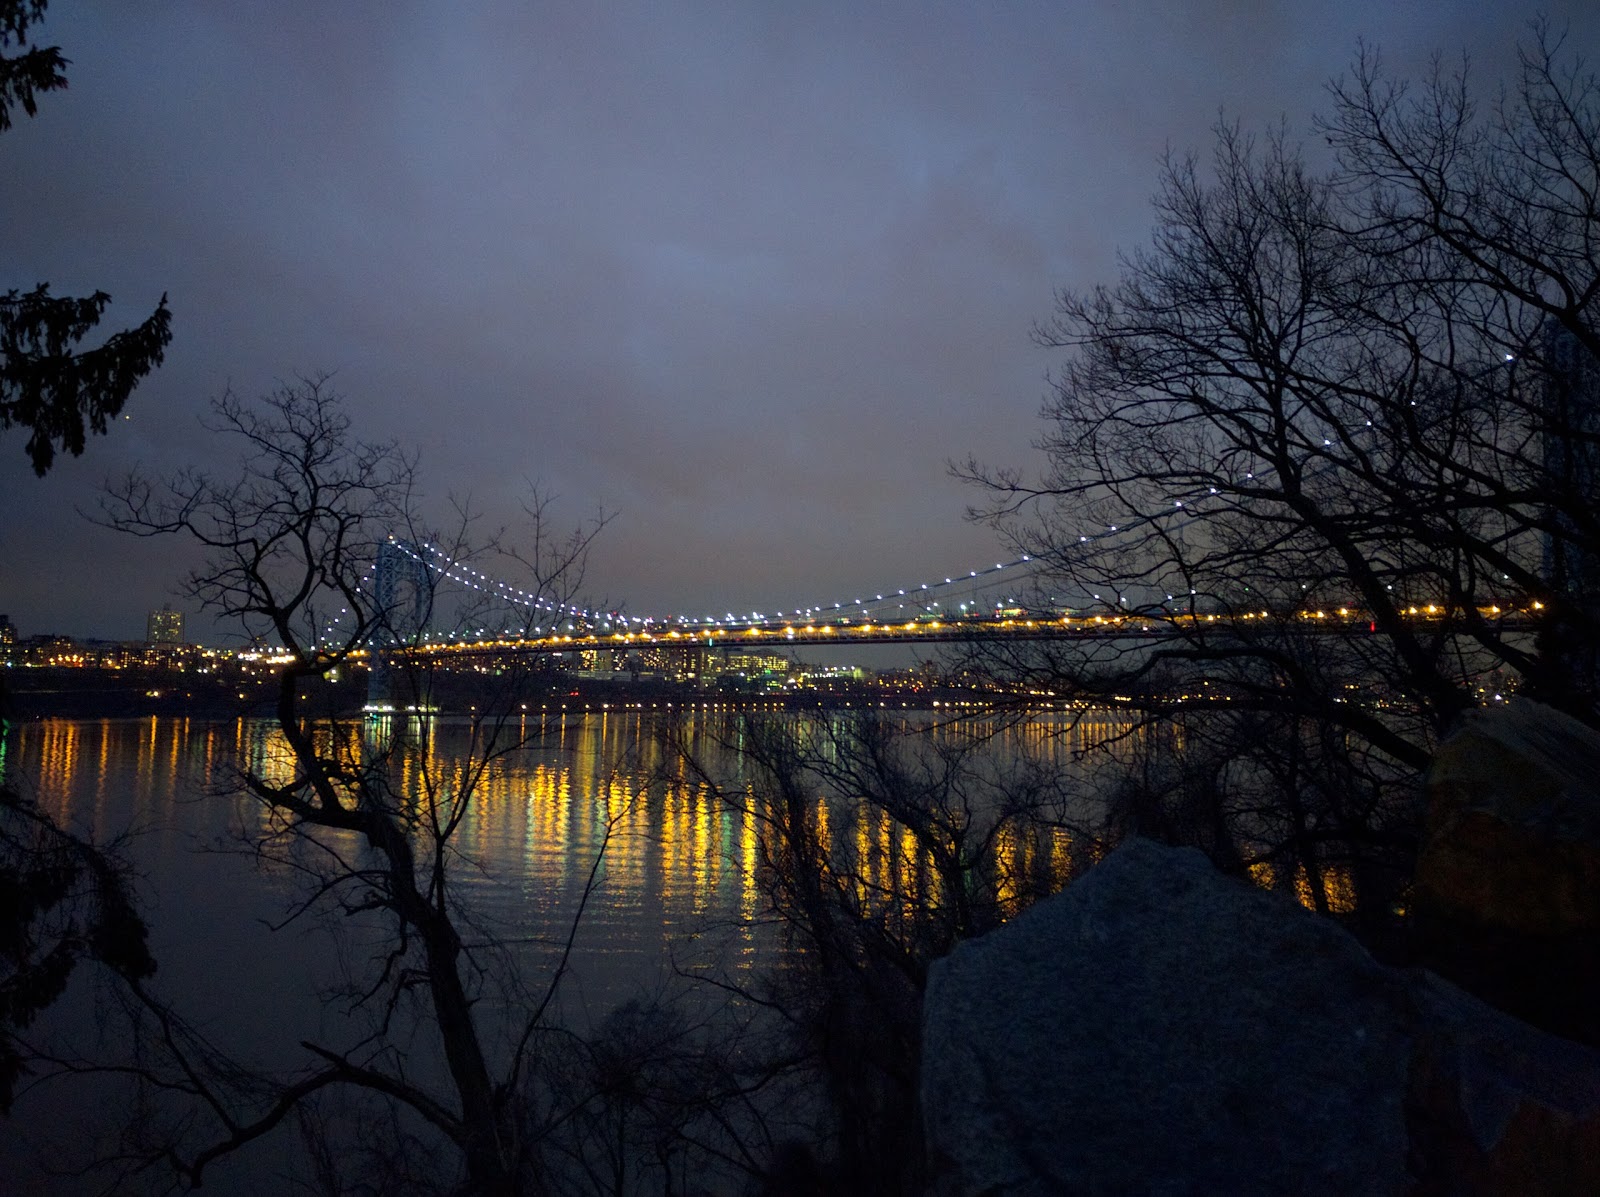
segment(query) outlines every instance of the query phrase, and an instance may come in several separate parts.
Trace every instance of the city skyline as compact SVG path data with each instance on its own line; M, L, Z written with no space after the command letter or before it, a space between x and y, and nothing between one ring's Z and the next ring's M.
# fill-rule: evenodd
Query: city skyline
M1527 19L1545 11L1577 47L1600 44L1600 18L1583 5L1371 5L1313 14L1292 5L1131 6L1109 15L1026 5L980 18L958 7L556 11L533 17L510 5L456 12L275 8L270 15L175 6L137 13L52 7L36 40L63 47L71 85L0 138L7 175L27 184L0 189L2 285L114 295L108 328L133 324L169 294L175 334L165 365L138 389L111 434L35 481L15 433L0 438L0 550L8 561L0 605L23 632L133 639L165 601L187 611L196 640L217 637L173 589L188 561L170 543L123 538L82 521L97 482L139 463L163 471L208 459L198 420L225 386L251 396L297 374L331 370L362 436L419 447L425 501L471 492L488 528L514 523L525 479L542 480L572 523L602 504L619 516L597 544L586 594L599 603L650 612L824 602L1006 559L991 532L961 520L970 495L943 468L966 454L1026 468L1052 354L1029 343L1030 324L1049 317L1054 290L1114 281L1117 254L1143 245L1163 150L1207 152L1218 112L1258 130L1280 119L1311 145L1310 118L1364 36L1399 78L1421 76L1430 54L1468 52L1484 88L1509 76Z

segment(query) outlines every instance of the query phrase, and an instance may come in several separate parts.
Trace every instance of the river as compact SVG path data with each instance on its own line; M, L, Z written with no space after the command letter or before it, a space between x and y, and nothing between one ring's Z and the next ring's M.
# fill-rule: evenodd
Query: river
M737 803L727 803L665 746L663 717L647 709L533 716L511 728L522 748L495 759L483 774L456 835L453 882L473 913L473 934L508 943L518 972L537 981L548 975L574 925L571 977L563 985L561 1017L586 1026L629 997L659 990L676 974L718 969L734 978L783 965L782 941L762 920L763 902L756 883L757 827ZM262 861L247 849L264 828L262 808L236 785L241 767L269 777L285 766L277 731L266 721L135 720L35 721L16 727L0 746L2 775L62 824L102 842L117 841L135 868L159 966L158 983L216 1043L247 1044L254 1059L281 1064L296 1057L300 1038L329 1031L341 1008L329 995L386 943L371 924L316 913L284 923L306 894L306 876L281 862ZM898 725L944 742L981 735L991 756L1044 758L1065 766L1073 751L1112 725L1045 717L997 730L974 720L946 722L908 712ZM458 784L475 759L470 722L437 718L423 727L401 785ZM744 770L735 715L710 711L677 718L706 774L738 789ZM78 985L53 1020L75 1034L93 1019L91 998ZM340 732L358 753L382 751L393 727L353 723ZM892 827L860 827L865 858L896 859ZM883 837L883 852L871 852L868 837Z

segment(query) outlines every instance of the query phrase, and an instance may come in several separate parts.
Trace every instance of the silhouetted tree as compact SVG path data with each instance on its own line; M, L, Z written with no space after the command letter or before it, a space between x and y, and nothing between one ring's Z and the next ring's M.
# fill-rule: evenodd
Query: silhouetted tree
M0 57L0 132L10 129L12 122L11 109L18 104L30 118L37 113L36 93L66 88L65 68L68 62L57 47L29 47L18 54ZM28 40L29 25L42 20L48 0L6 0L0 7L0 47L24 46Z
M741 988L747 1001L773 1016L768 1075L804 1085L799 1099L785 1101L792 1137L767 1165L770 1192L915 1193L924 1188L919 1093L922 998L930 965L963 939L981 934L1065 883L1073 864L1067 780L1058 769L988 751L1001 723L919 726L872 714L842 712L811 717L743 718L728 745L739 752L740 776L717 777L691 735L677 736L675 758L755 829L758 886L765 905L757 920L774 924L790 954L781 967Z
M155 971L124 864L116 854L60 827L11 784L0 784L0 1113L7 1112L32 1052L18 1037L63 990L80 961L93 958L131 979L143 979ZM26 446L37 475L46 473L58 447L79 455L85 444L85 421L98 434L117 413L136 383L160 362L171 331L166 301L138 328L115 334L99 347L72 352L97 323L110 297L98 292L87 299L55 298L42 283L30 292L6 291L0 298L0 429L23 425L32 431ZM13 107L35 116L38 94L66 87L65 60L58 47L27 46L30 26L43 18L46 0L0 0L0 51L17 45L21 53L0 55L0 133L11 128ZM0 734L9 713L4 681L0 676Z
M246 849L308 878L308 890L296 914L323 908L377 923L384 935L365 975L351 978L345 998L371 1020L350 1044L306 1041L306 1066L286 1078L206 1064L213 1051L143 986L136 986L157 1052L143 1073L154 1086L192 1094L198 1108L157 1129L127 1165L169 1160L188 1184L201 1184L209 1165L348 1090L396 1118L398 1111L450 1149L418 1155L415 1181L488 1194L534 1191L544 1183L537 1064L566 956L546 978L522 978L499 943L467 934L474 924L456 883L461 862L454 840L494 762L529 745L514 702L517 670L506 668L471 723L471 761L446 773L429 750L429 722L399 716L380 731L352 730L306 700L306 686L353 664L375 644L389 645L403 669L428 669L416 596L371 584L381 554L435 547L452 563L462 560L463 547L420 532L413 509L413 460L392 445L361 441L324 379L307 379L251 404L227 394L215 404L215 428L243 447L242 468L231 478L191 469L161 483L135 475L112 488L104 503L110 525L139 536L181 536L203 545L208 561L189 578L188 593L251 636L281 647L274 721L286 757L258 768L240 765L239 782L263 812L247 834ZM550 537L537 502L533 548L523 559L533 577L522 610L497 614L529 623L569 599L602 518L567 537ZM408 1064L418 1035L445 1061L439 1084ZM409 692L426 695L427 682L415 679Z
M102 435L140 380L160 364L171 338L170 317L165 294L154 313L138 326L115 333L98 346L82 347L83 340L97 327L111 296L99 291L88 297L51 296L48 284L42 283L27 291L12 289L0 294L0 428L22 427L30 430L26 446L35 474L44 475L59 450L81 455L89 431ZM69 63L57 47L29 46L30 27L43 18L47 0L0 0L0 50L18 47L21 53L0 55L0 133L10 128L14 105L31 117L37 113L37 94L67 87L65 68Z
M1040 343L1070 351L1045 406L1044 477L964 467L991 495L984 513L1048 570L1048 593L1080 595L1094 610L1159 629L1161 637L1085 640L992 663L1056 691L1126 696L1158 722L1184 712L1185 727L1235 725L1221 758L1211 751L1215 796L1271 778L1308 802L1295 828L1226 815L1234 845L1359 859L1378 842L1403 857L1416 829L1415 777L1459 714L1516 678L1541 697L1591 723L1600 723L1595 665L1600 606L1600 457L1600 86L1542 26L1515 82L1497 102L1479 104L1465 73L1439 69L1415 88L1388 79L1374 54L1362 53L1319 125L1335 157L1320 173L1280 129L1257 139L1224 124L1209 164L1175 157L1161 177L1153 243L1124 257L1120 282L1088 293L1063 292Z

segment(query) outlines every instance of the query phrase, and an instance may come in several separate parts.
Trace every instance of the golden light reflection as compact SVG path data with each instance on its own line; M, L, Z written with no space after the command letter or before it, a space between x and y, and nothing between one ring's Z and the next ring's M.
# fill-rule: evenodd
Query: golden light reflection
M758 891L755 882L758 857L758 841L754 819L746 817L737 820L739 843L739 856L740 872L743 882L740 887L740 916L747 923L755 918L759 907Z
M591 907L597 943L651 933L657 943L709 919L741 925L743 952L754 942L750 926L769 914L758 890L763 820L773 814L761 805L751 766L717 745L737 727L719 713L693 717L683 730L730 788L721 795L655 740L656 725L647 713L537 713L506 725L499 754L480 767L487 731L464 720L399 716L322 728L316 734L316 750L384 781L425 834L433 819L461 815L453 844L465 859L454 884L498 908L530 937L558 936L602 847L601 887ZM205 723L149 719L100 722L42 721L18 729L8 765L31 775L46 810L115 831L138 818L165 823L179 798L218 792L237 768L248 768L270 784L286 784L296 776L293 756L281 732L268 722ZM922 920L947 920L956 901L983 903L1007 918L1098 858L1104 846L1047 824L1003 823L985 854L941 875L935 861L957 855L950 826L909 826L884 812L820 793L806 796L813 846L832 860L862 910L894 930L914 931ZM956 747L993 737L1000 755L1020 750L1067 770L1085 747L1144 735L1115 711L1080 717L1065 713L1000 728L982 718L908 717L908 724L927 728L928 743ZM210 806L258 831L275 829L262 804L224 797ZM1353 896L1347 879L1332 872L1322 880L1330 909L1346 909ZM963 853L977 852L985 813L980 809ZM808 748L826 753L827 737L817 737Z
M1356 894L1352 874L1346 865L1328 865L1321 869L1322 896L1327 910L1334 913L1349 913L1356 908ZM1317 891L1303 864L1296 867L1292 889L1294 898L1308 910L1318 910ZM1278 872L1270 862L1261 861L1249 865L1248 872L1252 882L1262 889L1280 889Z
M995 896L1005 917L1009 918L1018 913L1018 905L1022 892L1020 878L1025 875L1019 859L1019 839L1012 825L1007 823L1000 828L995 838L996 875Z

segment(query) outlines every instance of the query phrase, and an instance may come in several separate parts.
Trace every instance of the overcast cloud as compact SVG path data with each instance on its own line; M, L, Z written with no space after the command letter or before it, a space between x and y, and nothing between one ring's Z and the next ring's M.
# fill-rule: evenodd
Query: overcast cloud
M1579 49L1600 50L1600 5L1436 2L833 4L56 3L39 37L67 53L71 86L0 138L0 288L49 281L58 294L110 291L117 326L140 320L167 292L176 330L166 364L139 389L113 433L35 481L15 433L0 439L0 606L23 631L138 638L146 610L174 596L186 562L173 545L120 539L81 520L99 480L139 464L165 470L217 452L197 421L224 386L255 394L294 374L332 370L362 433L418 447L428 498L470 494L492 524L511 520L529 478L556 490L569 521L602 504L618 513L593 561L591 595L638 613L789 607L905 585L998 560L994 533L962 520L970 496L944 466L967 455L1028 467L1052 355L1030 344L1030 325L1051 315L1053 290L1114 280L1117 252L1143 243L1163 150L1206 149L1219 111L1257 127L1281 118L1301 134L1364 37L1398 74L1420 74L1433 52L1469 53L1481 80L1508 78L1529 17L1547 11Z

